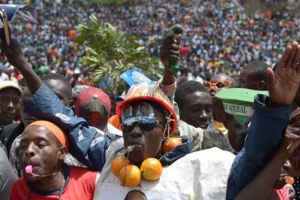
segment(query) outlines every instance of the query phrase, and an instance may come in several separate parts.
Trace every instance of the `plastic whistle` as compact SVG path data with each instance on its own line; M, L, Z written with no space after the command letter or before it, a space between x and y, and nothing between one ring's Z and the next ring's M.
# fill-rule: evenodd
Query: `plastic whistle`
M294 182L294 178L289 176L284 176L284 177L286 184L288 184L292 185Z
M36 177L46 177L56 175L58 172L53 173L49 174L39 175L40 174L35 174L33 173L33 169L32 165L27 165L25 168L25 172L28 174L30 174Z
M182 26L178 24L173 25L170 29L169 28L165 35L164 38L167 39L165 38L174 39L172 40L176 39L177 35L182 34L183 30ZM177 73L179 71L179 67L178 62L179 61L173 60L168 61L170 62L170 71L174 72L172 73Z
M25 168L25 172L28 174L32 173L32 165L27 165Z

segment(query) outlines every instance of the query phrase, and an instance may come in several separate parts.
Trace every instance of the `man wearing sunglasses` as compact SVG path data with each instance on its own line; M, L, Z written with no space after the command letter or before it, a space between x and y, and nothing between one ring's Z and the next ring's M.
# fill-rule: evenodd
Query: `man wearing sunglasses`
M111 139L106 136L99 136L98 132L89 128L85 120L76 117L70 108L64 107L56 95L45 85L41 81L36 75L22 54L20 46L16 41L12 39L10 48L1 40L1 47L9 61L21 71L24 76L28 87L33 96L25 109L25 111L37 118L53 121L58 126L67 134L70 144L70 151L89 168L98 170L103 172L97 184L97 189L94 199L118 199L114 194L124 198L130 189L126 187L120 186L119 179L112 174L110 168L110 162L120 153L126 155L133 164L138 166L147 158L159 158L163 165L170 166L163 169L163 173L158 182L151 182L143 180L140 183L140 188L153 198L164 197L171 199L182 197L181 199L208 199L224 199L226 191L228 174L232 163L234 159L234 154L214 148L204 151L197 152L186 155L191 149L189 140L183 140L183 144L173 149L176 153L179 149L182 154L162 154L161 148L175 132L178 123L178 119L169 99L160 88L154 85L146 85L138 86L132 90L123 102L117 106L117 111L118 115L124 127L123 138L115 142L111 143ZM126 119L121 119L122 108L127 105L130 106L132 115ZM142 116L141 105L147 102L149 109L149 116ZM286 54L295 54L295 47L299 44L293 44L293 52L287 51ZM272 131L274 134L282 131L274 128L265 131ZM177 60L179 55L173 55L167 60ZM168 43L173 47L177 44L175 44L173 40L164 42ZM253 132L259 132L259 127L253 125ZM280 76L276 79L277 84L285 84L279 80ZM170 49L166 48L163 52L172 52ZM163 84L170 85L174 82L170 81ZM289 59L285 59L282 64L288 63ZM199 139L199 133L193 137ZM277 101L286 97L282 95ZM300 86L297 80L294 85ZM282 73L287 73L288 70L283 70ZM259 115L256 121L260 122ZM274 89L276 94L280 92ZM277 106L282 104L276 104L271 106ZM284 58L290 57L285 54ZM293 72L294 67L289 70ZM295 77L297 73L292 73ZM46 101L48 106L44 106ZM39 101L43 98L43 102ZM211 185L215 187L208 187Z
M172 106L172 101L156 84L148 85L140 90L140 87L130 90L126 98L117 108L117 112L123 126L123 138L111 143L112 139L108 136L99 134L95 129L89 128L88 123L82 118L76 117L71 108L63 106L59 99L36 75L29 64L25 60L18 42L12 39L10 48L2 41L1 46L8 60L22 72L28 87L33 96L25 107L25 112L32 115L36 118L51 121L61 128L68 138L70 146L70 152L80 161L89 168L103 172L101 176L105 183L99 181L97 185L113 185L102 192L103 187L99 188L95 195L95 199L120 199L124 198L130 189L122 187L117 177L111 177L110 162L118 153L132 151L128 156L132 163L139 166L146 158L158 158L164 166L172 165L172 167L165 171L161 180L173 179L165 187L163 182L159 185L162 189L153 190L151 196L158 197L176 197L179 195L185 198L196 196L205 196L212 192L218 200L220 196L225 196L226 180L232 162L235 157L230 153L215 149L208 153L204 152L198 152L202 155L195 154L190 157L184 156L191 152L191 143L188 139L194 139L199 140L199 146L201 146L200 140L203 135L198 132L192 137L182 139L183 144L173 149L173 153L162 154L162 145L166 143L175 131L177 127L178 118ZM216 183L213 191L209 188L201 190L197 188L196 192L188 190L193 186L193 181L186 183L185 179L175 179L170 174L180 174L180 177L187 176L181 169L182 163L190 170L203 168L198 165L194 167L193 163L200 163L200 160L206 160L205 158L209 159L214 167L204 170L206 174L205 177L212 177L209 175L219 170L214 176L221 177L222 181ZM177 60L179 55L179 47L174 40L165 40L163 47L162 52L170 56L161 57L167 60ZM163 62L167 67L162 84L171 86L174 82L173 74L168 70L169 62ZM122 109L125 105L129 107L129 114L126 119L122 119ZM143 185L144 180L141 184L144 192L149 187L154 187L155 182L147 182ZM200 181L196 177L194 173L188 173L190 180ZM179 184L182 190L177 190L177 188L171 186L180 180ZM211 183L211 178L205 180L202 184L207 185ZM181 159L181 164L173 164L172 163ZM116 198L113 194L121 194L120 198ZM204 161L203 166L209 166ZM175 53L173 53L174 45L176 49ZM106 162L105 169L102 168ZM112 179L113 183L109 184Z
M169 137L172 137L178 121L170 102L158 88L154 88L146 84L134 86L130 89L126 98L117 108L117 112L118 116L122 116L124 106L130 106L132 113L130 117L125 119L121 117L121 121L123 126L123 141L113 142L110 147L107 154L107 162L98 181L94 199L122 199L131 189L121 186L118 178L112 174L110 167L111 161L119 155L123 155L127 156L131 163L139 167L145 159L154 157L160 160L164 166L162 175L159 180L153 182L142 179L139 185L136 189L143 191L149 199L225 199L224 191L227 186L228 169L226 168L228 164L232 162L235 157L231 153L214 148L207 150L190 153L184 156L176 154L179 147L183 151L188 145L189 141L185 141L180 145L171 150L170 154L175 155L176 159L169 160L168 153L164 155L161 151L161 146L167 142ZM293 43L293 46L286 49L282 61L280 74L269 73L272 79L270 92L270 98L263 96L257 96L254 108L255 119L252 123L251 128L252 133L260 133L258 134L253 134L248 141L249 145L255 145L259 146L263 144L264 151L262 156L254 153L250 150L248 154L244 154L244 158L253 158L245 161L240 157L236 157L235 164L232 169L231 180L228 199L233 199L239 193L241 189L251 181L268 161L278 147L282 137L282 131L286 126L289 119L289 107L286 105L291 103L298 88L300 83L299 79L300 67L295 66L296 60L300 55L298 43ZM149 116L142 116L141 111L141 105L147 103L150 111ZM268 140L262 140L260 134L264 134L270 137ZM246 172L244 166L248 166L251 170ZM222 180L224 176L226 181L225 186ZM253 160L258 161L258 163L252 163ZM162 162L168 160L171 162L168 163ZM244 177L240 183L240 177ZM112 193L117 195L112 197ZM266 123L271 126L265 126ZM291 75L292 79L288 80Z
M42 83L38 76L34 72L29 64L24 57L20 45L17 41L12 39L12 44L9 48L4 41L1 41L6 56L11 64L18 68L23 75L29 90L33 96L24 111L38 119L49 120L56 123L59 126L67 133L70 140L71 147L70 148L70 152L75 156L87 167L101 172L105 162L105 152L109 146L113 139L104 133L100 134L94 129L89 127L87 122L82 118L77 118L72 110L64 106L57 97L46 85ZM172 72L169 69L169 60L178 60L179 56L179 43L175 40L167 40L162 47L166 49L161 54L161 58L164 64L165 68L162 81L158 83L159 86L168 97L173 95L175 88L175 79ZM141 109L140 112L147 113L146 109ZM98 153L93 154L94 150Z
M204 81L203 83L206 88L213 98L213 119L218 122L222 122L223 117L225 112L221 101L219 101L216 97L215 99L215 94L221 90L227 88L234 88L235 86L235 81L229 76L225 74L217 74L209 81Z
M221 90L227 88L234 88L235 86L235 81L229 76L225 74L217 74L209 81L204 81L203 83L206 88L211 95L213 100L213 109L212 111L213 119L207 129L211 129L216 131L220 131L224 134L227 134L227 130L224 125L223 121L225 114L224 108L222 103L219 99L215 98L215 94Z

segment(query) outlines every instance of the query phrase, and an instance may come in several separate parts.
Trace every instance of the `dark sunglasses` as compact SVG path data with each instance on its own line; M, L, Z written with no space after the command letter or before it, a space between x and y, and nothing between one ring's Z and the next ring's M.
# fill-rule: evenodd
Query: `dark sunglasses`
M160 122L153 116L141 116L137 117L133 117L125 119L122 124L122 129L124 133L128 133L128 132L132 131L132 130L136 124L142 129L144 130L148 130L149 131L154 129Z
M232 84L232 81L228 80L223 80L225 81L220 81L212 83L212 82L207 81L203 81L203 84L207 89L208 90L212 89L214 87L218 89L224 88L225 87L230 88Z

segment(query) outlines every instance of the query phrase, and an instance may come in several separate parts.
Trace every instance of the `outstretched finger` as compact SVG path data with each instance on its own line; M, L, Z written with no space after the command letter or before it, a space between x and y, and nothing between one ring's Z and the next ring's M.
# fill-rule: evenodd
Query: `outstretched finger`
M296 73L299 75L300 75L300 45L298 45L298 49L299 55L297 63Z
M297 71L298 66L299 62L300 54L300 49L298 44L296 50L294 57L292 65L293 70Z
M287 64L290 54L292 50L292 47L291 46L287 46L279 62L278 67L276 71L279 71L280 68L285 68Z
M292 45L292 49L289 55L287 62L286 68L292 68L295 61L296 53L298 49L298 44L297 42L293 42ZM298 62L297 60L296 62Z

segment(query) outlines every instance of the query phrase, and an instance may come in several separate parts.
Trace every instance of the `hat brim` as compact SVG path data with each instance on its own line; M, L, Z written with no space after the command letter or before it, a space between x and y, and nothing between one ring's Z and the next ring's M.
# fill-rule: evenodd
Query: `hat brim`
M256 95L260 94L265 95L269 95L268 91L264 91L254 90L243 88L226 88L216 93L215 97L219 99L224 103L236 104L242 106L252 106L253 103Z
M13 85L5 85L7 86L0 87L0 91L5 89L10 88L16 89L19 93L21 96L22 92L22 89L20 87Z

